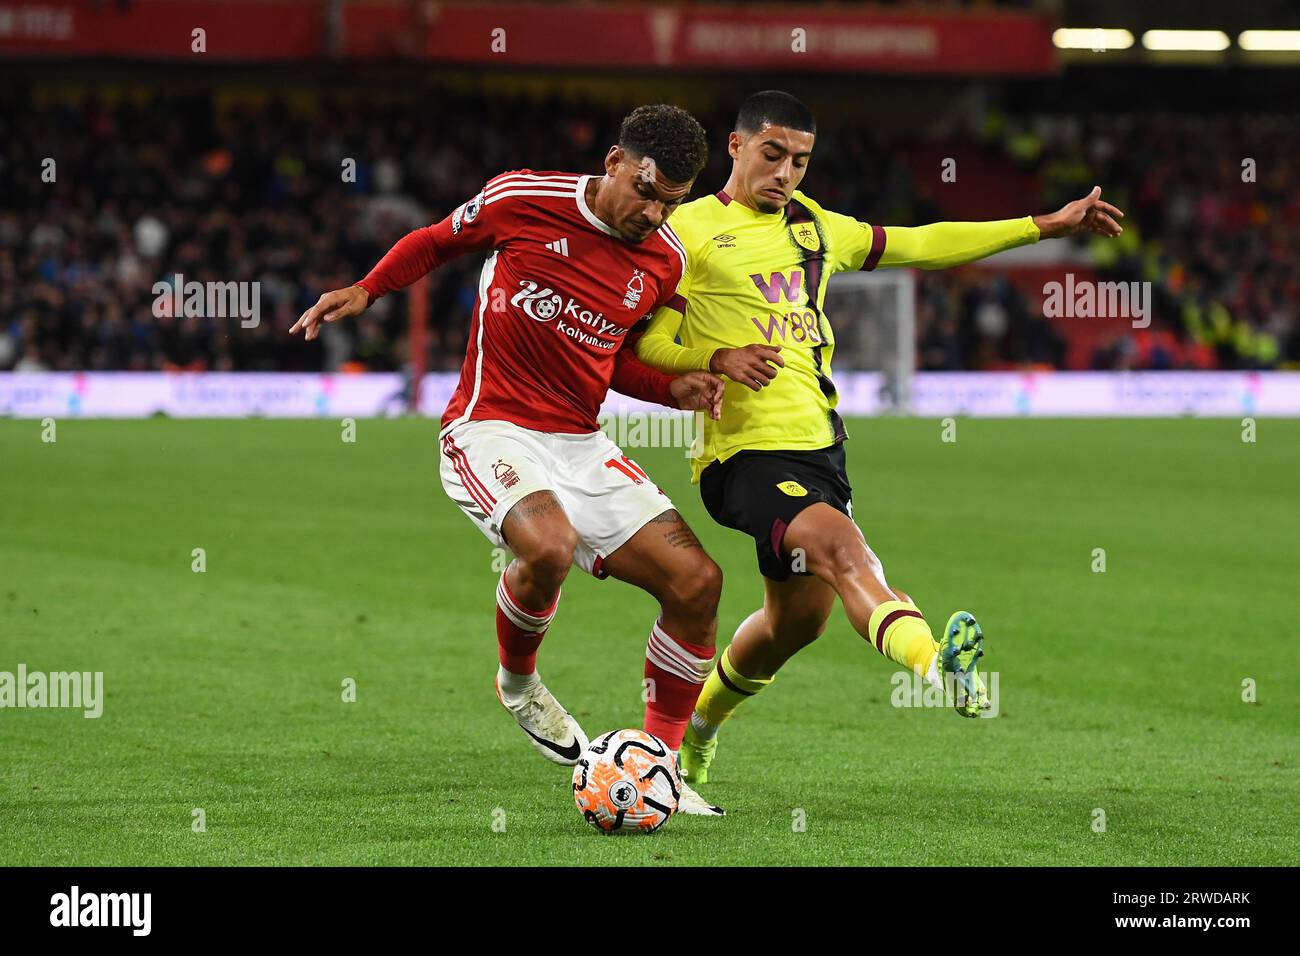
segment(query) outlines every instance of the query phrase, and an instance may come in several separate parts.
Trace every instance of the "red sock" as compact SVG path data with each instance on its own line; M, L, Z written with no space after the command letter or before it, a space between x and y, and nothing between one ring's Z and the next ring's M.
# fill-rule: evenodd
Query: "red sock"
M537 650L556 612L559 594L549 608L542 611L532 611L524 608L510 592L503 572L498 585L496 621L500 664L509 672L522 675L535 673Z
M680 748L685 729L702 687L711 670L714 651L712 647L687 643L672 637L656 622L648 638L644 676L651 680L644 720L644 730L662 740L673 752Z

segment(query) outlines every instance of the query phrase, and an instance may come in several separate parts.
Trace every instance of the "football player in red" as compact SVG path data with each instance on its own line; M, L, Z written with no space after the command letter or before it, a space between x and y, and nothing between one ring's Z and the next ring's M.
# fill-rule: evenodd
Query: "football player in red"
M599 578L609 576L636 585L654 596L662 609L649 630L644 675L651 680L643 727L676 751L713 659L721 572L662 491L598 426L597 415L609 389L671 407L720 413L723 382L704 371L669 377L642 364L631 346L650 314L673 299L685 268L685 250L666 221L688 194L707 157L706 134L691 114L670 105L641 106L626 117L600 175L522 170L501 174L439 223L409 233L356 285L324 294L292 327L312 340L324 324L360 314L378 297L407 285L455 256L486 251L461 379L441 420L441 479L447 494L494 545L508 547L515 557L496 585L497 695L538 751L550 761L573 766L589 743L580 726L542 683L536 669L537 650L555 615L563 583L573 563ZM712 816L722 813L688 790L681 795L681 811Z

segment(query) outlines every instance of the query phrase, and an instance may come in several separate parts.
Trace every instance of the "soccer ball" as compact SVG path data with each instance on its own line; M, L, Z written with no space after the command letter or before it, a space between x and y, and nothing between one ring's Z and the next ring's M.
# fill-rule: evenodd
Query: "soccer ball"
M682 783L675 756L658 737L636 729L626 729L606 733L591 743L576 765L573 780L574 802L587 821L604 834L651 833L662 827L677 809Z

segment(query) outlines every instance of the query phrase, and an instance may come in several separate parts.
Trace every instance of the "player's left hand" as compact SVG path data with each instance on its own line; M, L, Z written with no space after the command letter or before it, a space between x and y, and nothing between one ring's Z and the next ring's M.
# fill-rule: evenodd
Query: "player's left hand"
M706 410L713 420L720 420L722 403L725 386L721 379L709 373L701 371L693 371L675 377L669 387L681 410Z
M1124 218L1124 213L1116 207L1100 199L1101 191L1099 186L1095 186L1088 196L1069 203L1053 214L1033 217L1040 232L1040 238L1051 238L1068 236L1083 232L1089 232L1109 238L1117 237L1123 233L1123 228L1117 221Z

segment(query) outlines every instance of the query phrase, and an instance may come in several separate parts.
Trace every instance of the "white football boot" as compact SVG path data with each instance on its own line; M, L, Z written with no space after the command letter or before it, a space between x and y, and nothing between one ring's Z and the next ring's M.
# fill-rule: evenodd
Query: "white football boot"
M711 804L688 785L683 780L680 785L680 794L677 812L687 815L718 817L725 815L725 811L721 807Z
M526 734L534 748L549 761L566 766L575 766L588 745L588 738L574 718L564 709L539 679L531 688L507 701L497 681L496 688L498 698Z

